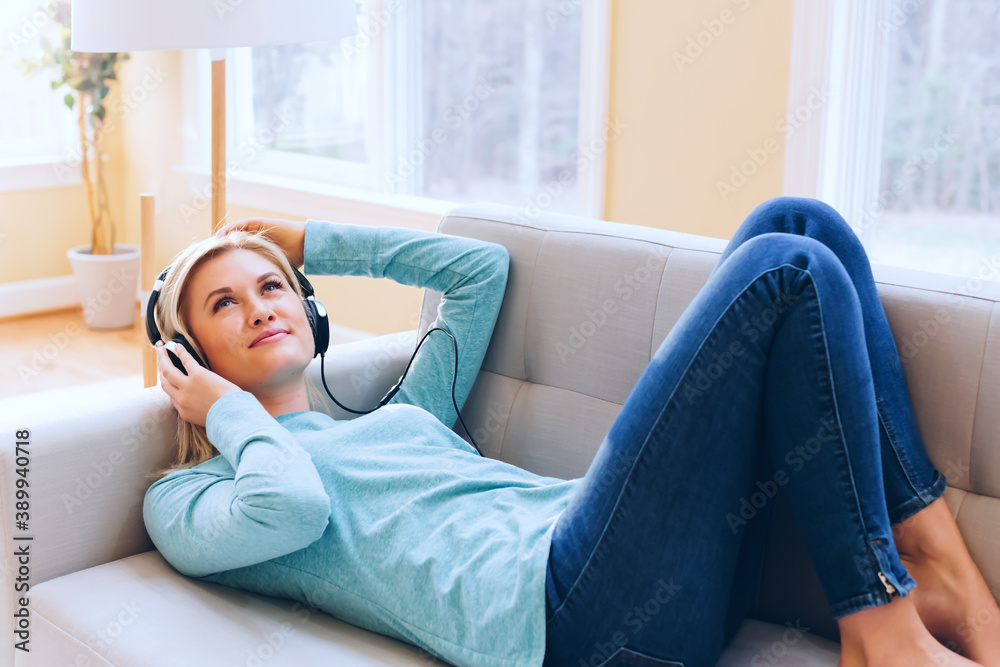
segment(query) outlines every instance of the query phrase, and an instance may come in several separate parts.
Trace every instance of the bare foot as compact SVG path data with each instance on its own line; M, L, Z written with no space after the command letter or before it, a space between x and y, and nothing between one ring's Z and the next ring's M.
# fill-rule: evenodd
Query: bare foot
M955 651L988 667L1000 667L1000 608L968 551L963 538L944 498L940 497L923 509L892 528L894 540L901 560L917 584L907 597L912 597L921 620L933 636Z
M967 659L955 653L931 638L931 641L924 641L914 645L910 651L894 653L890 656L882 657L868 657L863 652L855 651L842 651L837 667L986 667L978 663Z
M890 603L865 609L838 619L841 637L841 653L839 667L987 667L959 655L937 641L923 624L917 613L912 593L906 597L893 597Z
M917 584L907 597L912 597L921 621L935 638L963 655L988 667L1000 667L1000 609L977 568L972 564L950 566L931 559L913 559L901 554L900 559Z

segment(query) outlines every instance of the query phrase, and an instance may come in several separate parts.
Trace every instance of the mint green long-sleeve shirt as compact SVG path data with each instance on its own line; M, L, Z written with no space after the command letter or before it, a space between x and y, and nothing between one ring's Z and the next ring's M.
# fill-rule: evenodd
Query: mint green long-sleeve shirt
M170 473L148 487L142 512L150 537L165 559L184 575L268 595L298 600L361 627L412 643L457 666L502 667L542 665L545 645L545 572L553 526L581 481L540 476L499 460L482 457L451 429L457 419L451 396L455 349L448 335L435 331L425 340L397 394L385 407L353 419L338 420L317 411L300 411L272 417L249 391L229 392L216 401L207 412L206 432L221 455L187 469ZM391 227L373 227L308 220L306 224L304 274L364 275L435 290L443 294L435 326L445 327L456 337L459 353L455 400L462 407L481 366L505 291L509 259L504 246L474 239Z

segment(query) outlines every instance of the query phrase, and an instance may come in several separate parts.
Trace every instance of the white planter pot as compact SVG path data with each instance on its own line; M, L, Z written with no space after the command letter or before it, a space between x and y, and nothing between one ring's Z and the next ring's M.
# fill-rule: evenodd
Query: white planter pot
M114 255L92 255L90 244L70 248L67 253L77 281L86 324L93 329L118 329L135 326L141 254L139 245L116 243Z

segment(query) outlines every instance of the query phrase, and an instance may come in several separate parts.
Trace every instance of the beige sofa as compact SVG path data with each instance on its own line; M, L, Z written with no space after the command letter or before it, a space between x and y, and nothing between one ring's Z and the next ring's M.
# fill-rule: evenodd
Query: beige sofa
M6 626L17 621L19 564L14 549L29 544L27 609L30 652L15 650L12 627L0 632L0 664L33 667L64 665L141 666L405 666L441 664L419 649L355 627L293 601L265 597L189 579L175 572L152 547L140 516L147 471L171 459L176 416L163 392L153 388L83 403L37 406L33 413L1 414L0 496L3 536L0 599ZM438 231L503 243L511 257L509 284L493 339L463 414L484 453L544 475L566 478L582 476L630 390L660 342L705 281L726 242L717 239L550 214L528 218L516 208L468 204L443 217ZM908 286L876 266L880 292L900 350L920 426L935 464L948 476L947 499L973 555L994 591L1000 591L1000 300L989 285L953 278L907 273ZM720 665L837 665L836 631L809 557L780 494L751 613ZM374 405L401 373L418 337L410 331L336 346L328 353L327 374L334 394L347 405ZM28 530L14 527L17 469L26 463L30 506ZM424 294L419 334L433 321L439 294ZM16 459L15 431L30 428L27 460ZM331 404L331 415L350 418ZM318 358L308 371L319 374Z

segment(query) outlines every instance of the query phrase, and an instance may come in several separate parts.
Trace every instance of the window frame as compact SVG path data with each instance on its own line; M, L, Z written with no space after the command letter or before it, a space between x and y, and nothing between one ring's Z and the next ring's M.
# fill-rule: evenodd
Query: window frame
M864 213L877 202L885 110L888 51L889 42L882 27L887 24L892 6L890 0L796 0L794 8L792 50L787 113L792 119L816 90L827 94L827 99L809 119L787 137L783 192L787 195L811 197L825 201L842 213L866 247L874 234L875 217Z
M419 39L420 3L402 2L397 5L397 14L369 36L372 122L368 174L361 178L332 181L339 166L327 164L323 179L302 178L311 159L329 163L331 159L284 154L284 173L267 170L282 168L281 161L261 152L260 160L232 175L227 186L227 203L319 219L327 211L341 220L347 212L376 224L390 224L435 230L439 219L455 202L414 195L422 185L416 177L388 186L379 176L403 158L422 128L420 96L421 84L417 59L406 57L415 40ZM575 11L582 11L578 146L584 146L604 133L608 121L611 0L590 0L579 4ZM174 169L186 174L191 195L202 195L210 185L210 142L198 138L211 136L210 79L210 57L207 49L182 51L182 107L185 126L196 130L184 134L184 164ZM601 218L604 212L606 157L602 152L577 176L581 196L578 216ZM234 159L239 128L236 110L239 78L248 76L249 55L235 57L231 49L227 53L227 165ZM369 0L369 13L389 12L388 0Z

